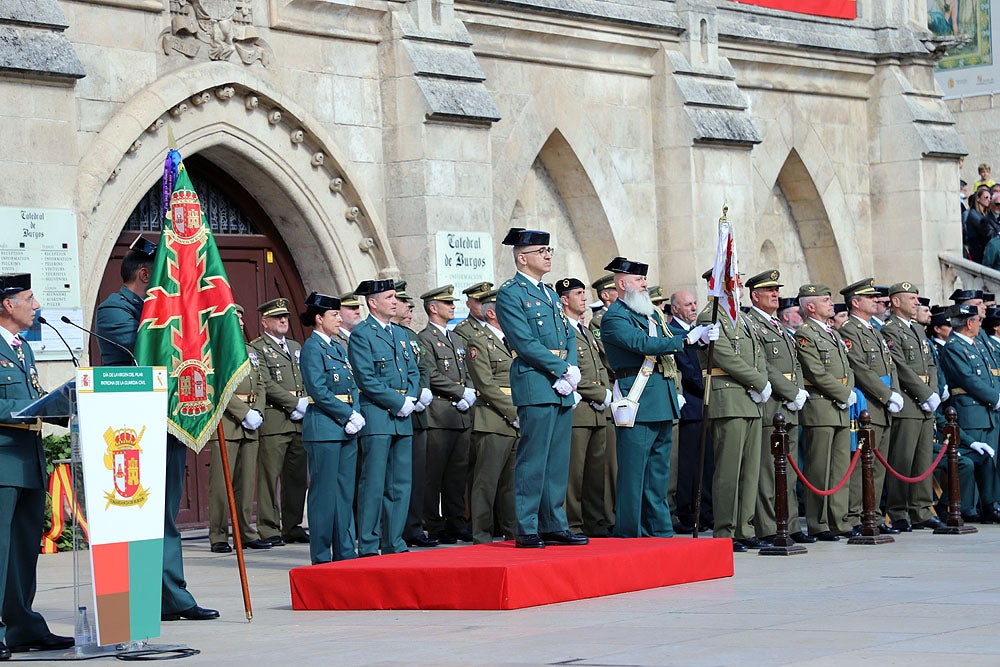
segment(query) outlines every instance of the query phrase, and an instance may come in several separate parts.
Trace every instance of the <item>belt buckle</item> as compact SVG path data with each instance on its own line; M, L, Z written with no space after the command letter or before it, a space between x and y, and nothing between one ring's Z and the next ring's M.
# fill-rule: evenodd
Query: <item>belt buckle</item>
M644 365L640 368L640 372L647 377L652 375L653 373L653 367L648 367L648 369L646 365Z

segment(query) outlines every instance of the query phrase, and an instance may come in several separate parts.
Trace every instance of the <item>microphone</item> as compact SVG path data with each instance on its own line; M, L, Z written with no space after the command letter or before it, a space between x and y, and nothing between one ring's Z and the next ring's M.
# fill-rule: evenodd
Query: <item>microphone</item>
M67 316L63 315L61 321L70 325L114 346L125 352L133 361L133 365L138 367L139 365L133 353L124 346L119 343L75 323L70 320Z
M38 314L37 320L42 324L46 325L54 331L69 352L73 361L75 367L79 367L79 363L72 349L57 328L50 323L42 316Z

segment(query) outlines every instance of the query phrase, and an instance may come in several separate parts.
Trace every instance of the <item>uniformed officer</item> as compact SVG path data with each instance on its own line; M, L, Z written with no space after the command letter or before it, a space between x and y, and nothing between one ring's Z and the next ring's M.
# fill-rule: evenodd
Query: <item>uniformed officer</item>
M32 609L36 586L36 569L43 529L43 520L46 498L46 464L39 420L24 420L11 417L42 395L33 353L27 342L19 333L33 325L35 312L40 306L31 289L31 275L25 274L0 274L0 382L2 386L0 401L0 620L0 660L9 660L12 652L67 649L75 644L73 638L52 634L41 614Z
M133 356L140 317L149 284L157 246L140 235L133 242L123 259L120 268L123 286L98 306L95 316L95 327L98 334L119 344L120 348L106 340L98 339L103 366L124 366L136 364Z
M266 405L264 423L260 431L258 478L258 527L261 537L277 547L289 542L309 543L308 535L301 526L307 486L307 458L301 442L302 420L309 406L309 399L302 383L299 362L301 347L299 343L289 338L289 301L284 298L276 298L258 306L263 333L250 343L266 368ZM280 477L280 506L277 490Z
M591 283L592 289L594 289L598 299L602 302L603 308L594 314L589 325L592 331L595 335L599 335L601 321L608 308L619 298L615 277L613 273L607 273Z
M652 304L646 290L647 264L616 257L604 268L614 274L619 298L610 305L601 323L601 338L615 378L614 399L626 398L633 409L630 416L616 415L618 478L616 486L616 521L613 533L616 537L669 537L673 535L673 526L666 496L669 476L673 420L678 418L681 407L678 389L675 384L676 367L672 356L697 340L708 340L718 333L718 327L695 327L687 337L674 336L667 326L661 311Z
M361 320L361 312L360 303L357 296L352 291L338 296L341 303L340 313L341 315L341 323L339 328L337 341L346 349L348 348L349 339L352 331Z
M776 317L779 302L780 272L774 268L750 277L746 282L752 305L747 314L748 319L757 325L757 331L763 345L768 378L773 392L763 408L759 485L754 522L755 535L765 541L772 539L776 533L774 458L770 450L770 442L773 431L773 418L779 411L784 415L788 429L788 451L797 456L799 436L798 415L809 396L804 387L801 367L798 361L794 338ZM796 494L797 476L790 467L787 472L788 527L792 540L801 543L811 543L817 540L800 529L799 510Z
M426 477L427 432L428 428L426 408L433 399L429 386L429 366L416 332L411 327L414 310L413 298L405 291L407 281L399 280L394 284L397 300L397 314L392 321L403 329L409 341L411 352L416 360L420 374L420 396L411 415L413 430L411 464L411 489L406 522L403 534L404 540L409 547L431 548L438 545L439 541L425 533L423 526L423 505Z
M221 419L227 450L227 457L237 512L238 527L243 548L258 549L271 549L271 543L262 539L251 521L256 485L259 442L258 432L263 420L265 382L263 377L264 369L256 352L247 344L247 351L251 366L250 373L240 382L231 398ZM209 442L211 454L209 476L209 528L210 550L215 553L227 553L233 551L228 541L229 534L230 512L219 440L213 437ZM238 303L235 307L241 330L244 330L244 309Z
M453 328L452 335L458 335L464 342L459 346L465 348L474 336L483 331L486 323L482 313L482 297L493 289L493 283L484 281L472 285L461 291L467 297L466 304L470 314Z
M797 352L809 398L801 411L800 417L805 443L805 459L802 470L807 479L820 489L830 489L839 483L849 468L851 456L850 431L848 408L855 404L854 379L844 342L836 331L826 322L834 315L830 287L816 283L801 285L798 294L804 322L796 332ZM846 485L830 497L806 492L806 516L809 534L823 541L839 541L839 535L851 530L854 526L846 519L849 507L849 489Z
M856 282L840 290L850 314L849 318L838 330L847 348L847 356L855 378L855 384L864 394L871 419L875 448L891 461L890 432L899 427L891 415L898 415L904 406L897 369L884 336L870 322L877 314L876 298L881 298L876 290L873 278L867 278ZM848 520L852 525L848 538L860 534L863 508L862 467L856 466L850 481ZM886 472L882 465L875 465L874 470L874 499L880 504ZM881 528L880 532L899 532L896 528ZM897 482L892 477L888 483L891 490ZM904 466L910 470L912 459ZM928 454L932 442L927 442Z
M476 401L476 393L468 372L463 346L455 343L447 327L455 313L454 285L444 285L430 290L420 295L429 324L417 335L427 355L430 389L434 397L427 410L428 419L426 484L424 494L424 524L429 534L447 545L459 541L472 542L472 535L465 517L465 494L471 444L472 408Z
M370 313L352 332L348 354L360 395L360 411L367 423L360 441L362 461L357 506L358 553L361 557L408 551L402 535L408 511L411 482L411 454L413 427L410 417L420 397L420 372L405 331L390 322L397 309L394 281L385 279L362 281L354 293L364 298Z
M516 547L541 549L546 545L577 545L589 543L587 537L569 532L563 505L567 488L572 424L573 392L581 379L576 362L575 335L563 314L558 295L541 280L551 269L552 248L548 246L550 233L511 227L501 243L513 247L513 258L517 273L502 285L497 296L497 315L512 351L517 355L511 366L512 403L517 407L522 436L518 447L515 465L515 507L517 526Z
M214 619L220 615L217 610L199 607L188 589L184 575L181 536L176 522L183 496L188 453L189 449L171 434L166 436L166 460L165 469L162 591L161 600L161 619L165 621ZM105 365L124 366L137 364L133 354L145 295L148 287L156 246L138 237L122 262L122 277L128 284L101 304L95 317L97 334L117 344L106 344L102 341L102 360Z
M313 332L302 347L300 361L303 384L311 400L311 406L304 416L302 427L302 443L307 455L310 480L308 492L308 515L311 563L315 564L356 558L353 506L357 460L357 434L365 425L364 417L356 409L359 396L345 349L331 337L340 329L340 300L334 297L313 292L305 300L306 309L301 315L302 326L313 326Z
M713 508L714 521L713 536L733 538L733 548L737 553L769 544L756 536L752 520L756 509L761 456L762 420L763 408L773 391L757 326L740 312L735 322L725 313L719 318L720 336L714 349L713 368L708 368L707 350L698 350L702 368L710 385L709 414L714 447ZM702 326L711 322L713 307L710 303L700 312L696 322ZM701 276L706 280L712 277L712 269Z
M933 461L934 429L935 413L941 402L938 372L935 353L922 327L914 322L919 308L918 289L913 283L903 281L888 288L891 312L881 330L896 366L903 399L903 409L893 416L891 439L887 460L893 468L903 475L913 477L923 474ZM937 528L944 524L931 512L934 501L933 480L929 477L922 482L912 484L890 477L886 482L888 511L894 527L904 530L915 528Z
M601 359L611 380L612 369L607 360L603 344L600 338L600 323L608 307L619 298L614 274L609 273L590 283L602 307L594 311L588 326L597 342ZM615 521L615 507L617 472L616 433L610 409L607 416L608 425L605 461L604 467L605 473L605 490L604 513L613 527Z
M514 467L518 430L517 411L511 398L510 369L513 358L496 315L496 297L499 290L491 290L479 296L482 306L482 316L487 325L477 332L468 343L468 369L479 398L474 407L473 441L474 457L473 481L470 491L470 509L473 540L476 544L492 543L494 532L499 531L506 539L514 539L517 533L514 511Z
M555 288L560 297L569 324L576 329L577 358L582 380L576 389L581 399L573 412L569 478L565 508L570 531L593 537L607 537L611 528L611 523L604 510L604 483L608 425L607 415L612 399L611 384L599 352L596 339L583 323L582 318L587 309L586 285L578 278L564 278L556 283Z

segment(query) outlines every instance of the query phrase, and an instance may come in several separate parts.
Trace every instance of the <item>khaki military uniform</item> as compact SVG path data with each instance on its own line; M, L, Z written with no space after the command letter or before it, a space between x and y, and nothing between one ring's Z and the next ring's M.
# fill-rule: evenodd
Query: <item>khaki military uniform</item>
M850 430L848 410L839 406L847 403L854 388L854 376L850 366L845 345L836 331L811 318L796 331L797 353L802 369L806 390L811 394L799 416L803 428L805 444L805 460L802 469L807 479L820 489L829 489L839 482L847 472L850 462ZM823 497L806 491L806 518L810 535L824 532L845 533L853 527L846 519L849 507L849 490L846 486L835 494Z
M768 381L764 350L755 324L741 313L735 325L724 313L719 319L720 336L714 347L713 368L707 367L707 349L698 351L703 370L712 376L708 415L710 420L714 447L715 472L713 480L714 537L749 539L755 536L753 521L758 495L758 484L761 461L762 406L753 401L747 390L762 392ZM697 317L697 325L711 325L712 306L707 306Z
M516 537L516 525L514 513L514 468L518 431L513 427L518 417L511 398L510 379L511 353L491 328L480 328L468 344L467 360L470 377L477 392L477 401L473 408L474 416L472 440L475 460L472 485L470 490L471 520L474 544L492 543L494 530L494 518L498 517L500 530L507 539Z
M269 540L277 536L289 539L295 539L302 523L307 485L307 457L301 442L301 421L291 421L291 415L301 398L306 396L299 367L300 344L286 337L287 352L269 334L262 334L250 343L266 370L264 374L266 403L264 422L260 430L260 444L258 458L258 528L262 538ZM281 481L280 508L279 512L278 485L279 477Z
M606 421L608 427L607 432L604 471L604 515L612 527L615 523L615 504L618 467L616 448L616 431L610 409L608 412ZM588 324L588 328L596 341L601 360L610 379L612 370L607 358L604 345L601 339L600 323L608 308L604 308L595 313Z

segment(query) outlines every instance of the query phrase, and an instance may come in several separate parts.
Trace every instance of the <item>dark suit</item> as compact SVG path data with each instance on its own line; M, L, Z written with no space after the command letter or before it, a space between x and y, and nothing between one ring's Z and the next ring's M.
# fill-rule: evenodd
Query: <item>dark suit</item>
M397 325L389 325L389 331L371 315L355 327L351 335L348 355L360 394L359 411L367 422L360 435L362 455L361 476L358 488L357 515L358 555L388 554L408 551L402 536L408 511L411 480L411 451L413 427L411 417L397 417L407 398L419 399L420 372L405 330Z
M694 493L698 470L698 457L702 427L704 380L696 347L686 347L683 352L676 353L674 357L681 375L682 392L686 402L680 413L677 444L677 476L676 509L677 517L682 523L691 524L694 519ZM704 525L712 523L712 479L714 472L714 454L711 436L707 433L703 468L700 523ZM673 318L668 325L676 337L686 336L689 330Z
M43 528L43 519L46 496L46 467L40 432L26 428L27 424L10 416L12 412L18 412L40 396L31 380L31 374L36 374L34 357L28 343L20 338L25 361L23 366L16 353L5 340L0 340L0 599L3 605L0 620L0 640L12 645L28 643L47 635L49 630L41 615L31 609L36 587L36 569Z

